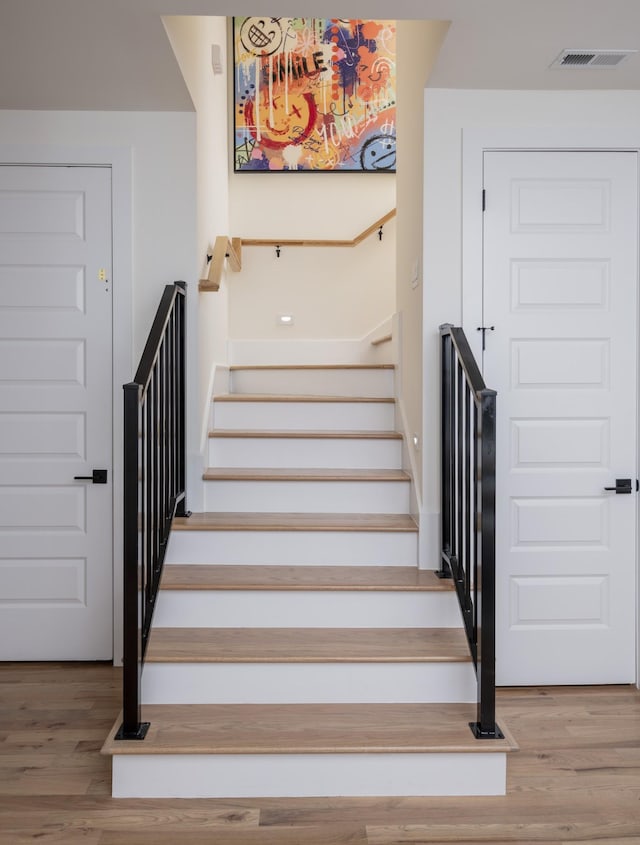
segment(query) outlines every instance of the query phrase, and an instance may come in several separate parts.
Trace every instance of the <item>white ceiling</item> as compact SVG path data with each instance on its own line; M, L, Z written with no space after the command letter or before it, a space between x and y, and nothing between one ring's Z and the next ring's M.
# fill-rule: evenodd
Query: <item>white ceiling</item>
M432 87L536 89L640 89L640 52L613 69L548 69L562 49L640 49L640 0L397 0L392 4L384 0L269 0L0 0L0 109L192 110L192 105L162 25L162 14L209 15L258 14L388 18L392 7L394 18L448 20L453 21L429 83Z

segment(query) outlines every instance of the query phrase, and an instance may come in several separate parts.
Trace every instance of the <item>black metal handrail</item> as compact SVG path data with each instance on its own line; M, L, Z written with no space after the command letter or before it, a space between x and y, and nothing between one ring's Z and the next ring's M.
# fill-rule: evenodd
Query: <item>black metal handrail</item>
M477 721L469 724L477 738L503 738L495 719L495 512L496 430L496 391L487 389L462 328L446 324L440 327L441 344L442 436L442 547L440 577L453 577L477 678Z
M144 739L149 725L141 719L141 677L154 607L173 515L185 515L185 318L186 283L176 282L165 288L133 382L124 385L124 483L123 566L124 574L123 721L115 739Z

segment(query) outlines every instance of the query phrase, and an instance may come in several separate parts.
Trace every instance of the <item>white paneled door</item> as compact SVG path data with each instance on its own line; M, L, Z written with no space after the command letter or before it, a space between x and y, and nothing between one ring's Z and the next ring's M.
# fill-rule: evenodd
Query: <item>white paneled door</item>
M112 658L112 405L111 172L108 167L0 166L0 660L108 659ZM107 483L95 483L75 476L93 476L94 469L107 471Z
M485 382L498 391L497 514L497 679L499 684L572 684L633 682L635 678L637 365L638 205L637 155L631 152L494 151L484 153L484 326L495 328L486 332ZM615 492L616 479L630 479L632 492Z

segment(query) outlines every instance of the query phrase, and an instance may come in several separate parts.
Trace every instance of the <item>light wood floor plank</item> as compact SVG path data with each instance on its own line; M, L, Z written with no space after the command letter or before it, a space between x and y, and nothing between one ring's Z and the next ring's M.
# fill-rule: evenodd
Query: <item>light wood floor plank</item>
M346 842L365 826L372 837L380 828L439 825L446 839L429 839L429 845L508 843L515 845L638 845L640 841L639 787L640 781L640 693L632 686L498 689L499 712L517 737L520 751L509 756L507 796L496 798L366 798L134 800L110 798L110 759L99 754L96 736L105 738L120 710L121 671L104 664L0 664L0 845L23 845L37 841L60 845L213 845L225 845L225 836L236 836L227 845L236 845L258 825L260 845L317 845L309 836L318 834L318 843L341 845L340 829ZM4 761L20 748L71 761L95 758L98 772L88 792L68 792L62 796L43 791L37 794L4 789L12 780ZM72 720L79 711L58 710L56 700L64 701L65 695L93 702L78 726ZM52 680L63 691L49 704L47 698ZM20 701L6 693L18 685L25 691ZM7 731L7 723L20 725L20 729Z
M412 591L428 591L449 592L453 590L452 580L438 578L433 570L420 570L415 567L376 566L372 567L360 566L296 566L174 564L164 566L160 589L200 590L213 589L236 590L305 590Z
M194 513L189 517L175 517L172 524L173 529L190 531L217 530L275 531L337 531L404 532L417 533L417 525L411 516L403 514L352 514L294 513L243 513L221 512Z
M278 663L413 662L469 662L470 658L465 636L462 630L449 628L401 629L382 629L348 628L339 629L299 628L156 628L152 631L147 651L147 661L152 662Z
M212 837L212 832L200 832L189 835L186 845L265 845L276 842L280 845L368 845L364 825L350 826L326 824L318 827L308 827L302 832L286 827L268 829L260 828L249 830L239 830L232 828L217 829ZM126 833L119 832L104 834L98 845L179 845L176 840L176 834L154 832L153 837L148 834L137 832L132 836ZM183 842L182 835L179 843Z

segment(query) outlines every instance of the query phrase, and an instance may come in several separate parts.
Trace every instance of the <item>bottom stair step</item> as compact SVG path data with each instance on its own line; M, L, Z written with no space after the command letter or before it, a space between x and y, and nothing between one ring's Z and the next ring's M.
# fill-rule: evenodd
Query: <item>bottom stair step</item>
M102 750L113 757L113 797L254 797L444 795L493 795L506 793L506 754L518 748L501 722L505 740L475 740L467 724L475 719L475 707L463 704L310 705L230 705L145 705L142 717L152 724L144 741L116 741L117 722Z

